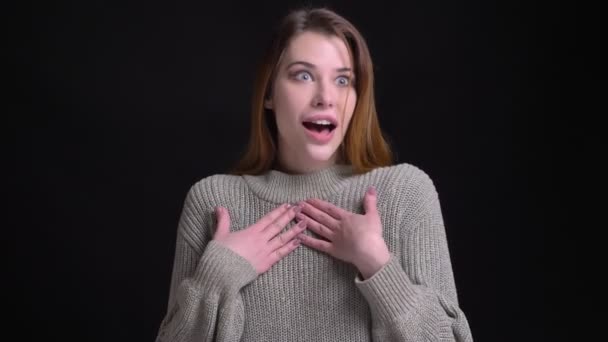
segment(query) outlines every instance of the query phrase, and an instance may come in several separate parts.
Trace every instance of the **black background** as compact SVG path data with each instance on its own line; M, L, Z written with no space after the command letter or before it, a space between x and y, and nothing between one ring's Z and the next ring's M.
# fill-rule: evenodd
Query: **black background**
M138 2L43 2L18 9L14 26L8 27L16 45L14 93L9 93L14 123L10 123L16 176L9 182L13 197L9 218L13 277L7 277L9 299L16 301L13 327L25 339L108 341L153 341L166 308L177 221L188 188L207 175L223 173L235 162L248 140L249 104L255 67L276 21L301 2ZM316 5L328 5L354 23L366 38L375 64L377 101L380 121L400 161L411 163L425 170L435 182L440 195L461 306L467 316L476 341L542 341L546 332L544 266L547 186L553 176L550 166L554 146L546 142L552 132L547 123L559 121L561 40L571 39L574 32L560 29L570 14L556 3L547 6L531 1L425 1L401 2L307 2Z

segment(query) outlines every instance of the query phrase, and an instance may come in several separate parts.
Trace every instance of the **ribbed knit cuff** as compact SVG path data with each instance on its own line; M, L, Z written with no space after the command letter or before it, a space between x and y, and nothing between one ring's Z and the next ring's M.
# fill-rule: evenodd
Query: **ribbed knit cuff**
M231 250L211 240L208 244L201 258L196 270L194 277L196 282L200 284L206 291L220 293L222 292L235 293L255 279L257 278L257 272L247 260Z
M373 315L382 322L390 322L394 317L402 316L412 310L415 306L421 294L415 287L393 254L388 263L371 277L365 280L361 280L358 275L355 279L355 283L369 304Z

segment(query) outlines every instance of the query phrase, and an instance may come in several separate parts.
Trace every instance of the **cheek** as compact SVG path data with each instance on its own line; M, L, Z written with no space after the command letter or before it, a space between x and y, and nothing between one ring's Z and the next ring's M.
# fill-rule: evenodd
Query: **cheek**
M283 84L275 89L273 100L275 113L278 127L281 132L291 132L294 128L294 119L297 119L300 108L298 102L298 94L287 86Z
M353 91L350 97L349 98L349 111L351 114L351 116L353 111L354 111L357 101L357 96L356 92Z
M275 109L280 112L284 111L289 110L293 107L293 97L291 89L286 84L280 84L275 90L274 97Z
M278 114L278 115L291 116L297 116L306 107L308 95L306 87L299 87L291 85L285 84L277 88L274 97L275 108Z
M354 90L348 95L348 101L346 102L346 106L344 109L345 113L344 122L347 127L350 122L351 117L352 118L357 101L357 97L356 92L355 93Z

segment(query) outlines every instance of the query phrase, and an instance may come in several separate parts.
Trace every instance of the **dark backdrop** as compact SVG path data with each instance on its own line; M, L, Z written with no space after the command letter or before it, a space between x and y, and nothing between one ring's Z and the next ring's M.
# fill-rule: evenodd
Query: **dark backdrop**
M17 169L9 188L14 194L9 217L12 259L9 297L16 302L13 327L26 336L55 340L122 341L152 341L166 309L177 222L186 193L191 185L205 176L225 172L236 160L248 140L249 105L254 69L275 22L298 2L170 2L152 1L128 2L77 1L41 3L18 9L17 24L10 29L17 42L13 102L16 121L11 130ZM558 90L556 46L558 25L566 14L556 5L548 7L529 1L424 1L401 2L323 2L352 21L367 39L375 65L377 102L381 124L396 152L398 161L416 164L433 178L440 194L461 306L478 341L542 341L545 331L543 273L545 211L544 188L551 151L546 123L549 116L555 119Z

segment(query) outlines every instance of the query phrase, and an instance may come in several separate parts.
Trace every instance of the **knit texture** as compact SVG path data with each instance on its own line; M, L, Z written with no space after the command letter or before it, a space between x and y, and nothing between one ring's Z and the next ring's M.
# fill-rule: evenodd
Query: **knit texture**
M432 181L424 171L408 163L378 168L361 175L354 174L350 165L339 164L307 174L292 175L275 170L256 176L213 175L202 179L192 186L185 199L177 230L177 239L167 312L160 325L156 341L341 341L473 341L467 320L459 307L438 194ZM363 198L368 187L373 185L377 190L377 205L383 229L383 236L391 253L390 261L369 279L362 280L354 266L302 245L259 277L249 261L212 240L216 224L214 207L222 206L230 210L231 232L247 228L282 203L293 203L310 198L319 198L349 211L363 214ZM292 220L284 230L294 225Z

